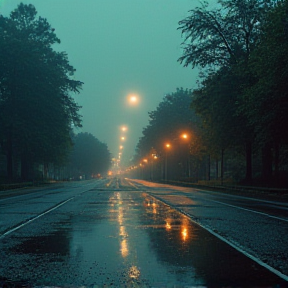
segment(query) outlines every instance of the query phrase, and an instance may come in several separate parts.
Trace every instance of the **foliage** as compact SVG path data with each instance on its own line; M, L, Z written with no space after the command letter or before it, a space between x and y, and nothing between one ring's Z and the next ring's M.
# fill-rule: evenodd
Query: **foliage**
M269 142L288 144L288 137L287 133L288 121L288 33L288 1L278 1L278 4L267 16L266 24L262 26L261 43L257 48L252 55L250 63L250 68L256 76L257 80L255 84L247 89L243 97L246 107L242 109L247 115L251 123L255 128L258 142L262 146Z
M181 133L187 132L191 134L197 134L197 124L198 119L193 111L189 108L191 100L191 91L182 89L176 89L178 90L170 95L166 95L163 100L158 106L156 110L148 113L150 118L148 126L143 129L143 135L140 139L137 146L138 154L136 158L139 159L149 153L149 152L153 146L159 155L164 153L164 147L166 142L170 142L176 139L179 139Z
M238 98L241 92L240 79L234 71L226 67L224 67L214 73L209 75L202 83L202 87L197 89L193 90L193 97L191 106L202 119L202 137L206 144L208 153L215 156L223 149L225 150L234 147L241 146L251 131L244 116L238 113Z
M88 178L93 175L102 174L106 174L111 164L111 157L107 145L101 142L90 133L80 133L75 136L73 141L74 145L70 156L70 160L72 168L76 169L77 173L80 175L85 174Z
M190 65L194 68L196 66L205 67L210 65L219 67L231 65L237 63L243 58L248 59L251 51L256 46L259 41L259 25L263 20L266 11L273 1L263 0L218 0L218 8L211 10L208 9L208 2L203 2L201 6L189 11L189 16L179 22L179 28L185 37L183 43L183 54L178 61L186 66Z
M47 20L41 17L37 18L37 11L33 5L25 5L21 3L11 14L10 18L0 17L0 105L1 139L8 163L12 161L12 156L21 159L29 159L31 163L52 162L56 163L63 162L71 145L70 132L72 124L77 127L81 127L81 117L78 112L80 108L69 93L78 93L83 83L73 79L75 70L69 63L66 52L57 52L53 49L54 45L60 42ZM11 174L12 170L7 172Z
M192 92L194 96L192 106L202 118L204 130L204 139L210 153L215 155L217 151L233 147L238 149L245 144L246 150L246 178L248 182L252 177L252 144L254 140L255 129L250 120L246 105L247 100L243 96L246 90L253 86L257 78L250 65L251 55L262 42L262 26L267 22L266 15L275 6L277 1L239 0L219 0L217 8L209 10L207 2L202 3L202 6L190 11L190 15L178 23L185 38L183 45L183 54L178 61L186 66L191 65L192 67L199 66L207 69L200 87Z

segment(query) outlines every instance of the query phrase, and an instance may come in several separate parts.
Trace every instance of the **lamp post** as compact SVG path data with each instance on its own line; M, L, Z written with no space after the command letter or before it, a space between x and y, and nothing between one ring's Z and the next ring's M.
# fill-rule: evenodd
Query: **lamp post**
M153 182L154 178L154 161L158 158L156 154L151 154L152 158L151 165L151 179Z
M169 180L168 179L168 152L171 147L171 145L170 143L166 143L165 146L165 181ZM178 142L178 145L181 144L179 143L182 138L186 144L190 137L189 134L185 133L182 133L177 137L173 139L172 140L173 144L175 140L175 142ZM186 177L187 176L190 177L190 152L188 156L187 163L187 169L185 169L185 163L183 160L183 166L181 174L184 173ZM177 151L176 146L174 146L173 151ZM177 147L181 148L178 146L177 146ZM183 143L182 140L181 142ZM181 151L180 154L181 156ZM189 152L189 150L187 151ZM186 151L185 152L186 154ZM179 155L179 152L178 153ZM186 160L186 157L185 158Z
M189 148L188 146L188 150L187 165L187 175L190 179L191 174L190 167L190 153ZM182 139L187 140L188 140L189 137L188 134L185 133L181 135Z
M165 146L166 147L165 156L165 180L166 182L168 178L167 173L168 168L166 167L168 166L167 163L168 159L167 161L168 156L167 158L167 153L171 146L168 142Z

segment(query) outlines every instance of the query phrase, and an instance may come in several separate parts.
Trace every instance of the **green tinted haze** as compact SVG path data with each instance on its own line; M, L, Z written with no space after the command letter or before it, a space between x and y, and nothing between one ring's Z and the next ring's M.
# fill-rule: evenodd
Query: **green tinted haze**
M188 15L188 11L198 5L198 1L190 0L69 0L4 0L0 1L1 12L6 16L21 2L34 5L38 11L38 15L48 19L61 41L57 49L68 53L70 63L77 69L76 79L85 82L80 95L75 96L76 101L83 106L81 113L83 117L83 128L77 132L90 132L101 141L106 143L113 155L117 155L120 142L120 127L123 123L128 126L127 139L123 144L126 157L132 156L136 145L144 127L148 124L148 111L154 110L165 95L175 91L177 87L190 88L195 87L197 72L189 68L184 68L176 61L181 55L180 45L182 41L181 34L177 29L179 21ZM126 98L129 93L136 93L141 98L138 107L132 107L127 104Z

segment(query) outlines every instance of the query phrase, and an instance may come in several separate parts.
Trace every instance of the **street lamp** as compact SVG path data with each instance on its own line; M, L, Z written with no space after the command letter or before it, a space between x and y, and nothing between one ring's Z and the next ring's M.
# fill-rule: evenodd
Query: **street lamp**
M124 133L125 132L129 129L125 126L122 126L121 129Z
M165 146L166 147L165 154L165 180L166 182L168 177L167 176L167 153L170 148L171 148L171 144L170 143L166 143Z
M190 173L191 175L190 168L190 153L189 148L188 146L188 151L187 166L187 172L188 172L187 174L189 175L187 175L190 179ZM188 140L189 139L189 135L185 133L184 132L181 136L184 140Z
M139 96L136 94L129 94L127 97L128 104L132 106L137 106L139 103Z
M188 135L185 133L180 136L184 139L188 139Z
M168 155L167 155L170 148L171 148L171 144L170 143L166 143L165 146L165 181L169 180L168 179L168 171L167 173L168 167ZM183 139L187 144L187 139L188 141L190 137L188 133L184 132L185 133L179 134L177 135L179 136L171 140L174 144L174 141L179 143L180 145L179 141L180 142L184 143L180 140ZM183 171L185 174L186 176L187 174L189 178L190 176L190 154L188 155L187 166L187 172ZM174 152L176 150L175 146L174 148ZM183 167L185 167L185 164L183 164ZM189 148L188 151L189 153Z
M152 153L151 156L152 157L151 164L151 179L153 182L154 178L154 161L158 159L157 155L154 153Z

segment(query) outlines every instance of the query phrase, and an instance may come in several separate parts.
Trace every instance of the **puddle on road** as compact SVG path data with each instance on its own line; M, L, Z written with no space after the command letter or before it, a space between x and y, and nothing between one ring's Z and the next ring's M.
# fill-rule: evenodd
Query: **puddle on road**
M3 260L0 269L0 275L17 280L26 279L35 285L81 286L100 285L108 284L113 287L159 287L175 285L181 287L190 285L221 286L270 286L281 283L278 277L258 265L215 237L191 222L186 216L155 200L145 193L115 192L98 194L94 191L63 207L48 217L39 219L38 225L47 225L47 233L37 233L36 223L31 225L29 233L25 229L20 229L15 235L5 238L2 244L0 255ZM37 236L27 235L33 230ZM65 222L60 216L66 215ZM53 222L49 227L47 220Z

